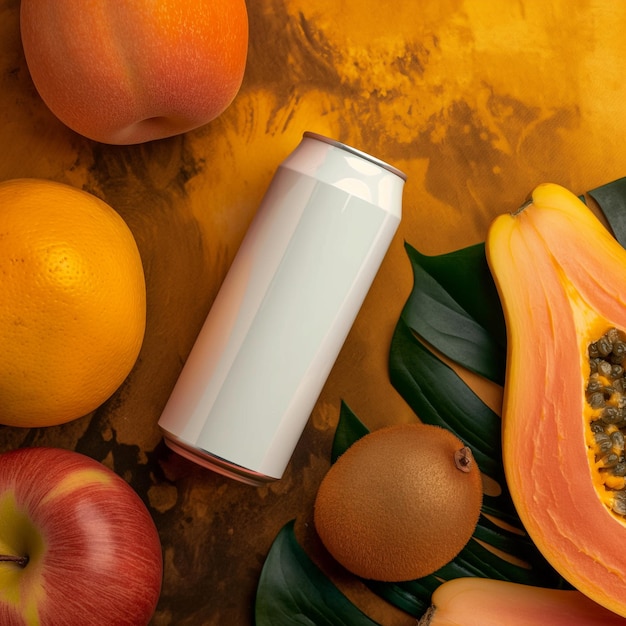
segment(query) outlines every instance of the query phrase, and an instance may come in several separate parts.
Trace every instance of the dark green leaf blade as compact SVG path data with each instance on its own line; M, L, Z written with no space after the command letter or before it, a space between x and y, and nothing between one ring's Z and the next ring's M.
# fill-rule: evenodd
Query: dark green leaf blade
M370 590L393 606L404 611L408 614L417 618L421 617L430 606L432 594L442 581L434 576L429 576L418 580L399 583L391 583L375 581L368 581L366 583Z
M354 443L363 436L370 432L368 428L363 424L346 403L342 400L340 409L339 420L334 436L331 454L331 463L333 463Z
M474 539L482 542L526 564L528 568L524 566L516 566L511 569L510 564L502 563L503 559L499 555L488 550L488 555L481 557L488 559L494 569L498 570L500 578L514 582L548 586L561 586L563 580L547 562L529 537L525 534L520 534L496 524L486 516L481 515L479 522L473 535Z
M466 368L500 384L504 381L506 342L504 320L499 298L485 258L484 244L479 244L450 253L436 256L425 256L409 245L404 244L413 269L414 285L402 314L405 321L412 331L449 358Z
M273 543L263 567L257 589L255 608L255 626L380 626L346 598L312 561L298 543L294 533L294 522L290 521L282 528Z
M528 559L530 551L535 550L534 545L530 539L526 536L501 527L497 525L487 517L481 515L475 532L473 536L477 539L482 541L503 552L522 560Z
M588 192L591 197L598 203L612 230L615 237L622 246L626 247L626 177L624 177L603 185Z
M481 470L502 485L503 479L501 462L500 419L463 381L454 370L440 360L417 339L401 316L392 338L389 361L389 376L392 384L422 422L440 426L450 430L471 449Z

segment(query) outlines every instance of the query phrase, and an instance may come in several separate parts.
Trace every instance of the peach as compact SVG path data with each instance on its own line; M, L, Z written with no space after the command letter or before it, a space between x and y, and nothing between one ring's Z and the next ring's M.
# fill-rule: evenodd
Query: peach
M218 117L231 103L240 89L246 64L248 44L248 17L244 0L89 0L22 0L20 17L22 42L28 68L37 91L50 110L66 125L81 135L100 142L112 144L135 144L183 133L203 125Z

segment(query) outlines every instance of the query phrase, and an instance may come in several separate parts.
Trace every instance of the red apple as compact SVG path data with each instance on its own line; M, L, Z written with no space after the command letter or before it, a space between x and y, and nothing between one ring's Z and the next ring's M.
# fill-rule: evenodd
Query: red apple
M119 476L98 462L82 454L57 448L30 447L0 454L0 625L5 626L123 626L140 626L148 623L159 599L162 579L162 554L158 533L149 512L135 491Z

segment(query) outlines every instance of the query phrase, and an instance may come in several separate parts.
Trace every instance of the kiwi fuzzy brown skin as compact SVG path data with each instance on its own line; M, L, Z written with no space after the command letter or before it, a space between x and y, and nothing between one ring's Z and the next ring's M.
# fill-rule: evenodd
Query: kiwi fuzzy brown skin
M431 574L454 558L469 541L477 524L482 503L482 482L479 469L468 448L450 431L436 426L415 423L389 426L367 434L352 445L331 467L320 484L314 507L314 522L318 535L331 556L350 572L362 578L391 582L411 580Z

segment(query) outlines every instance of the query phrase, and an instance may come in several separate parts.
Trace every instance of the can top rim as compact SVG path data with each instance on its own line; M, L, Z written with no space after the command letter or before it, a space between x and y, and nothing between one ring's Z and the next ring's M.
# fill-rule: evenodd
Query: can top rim
M404 172L380 159L360 150L359 150L341 142L311 131L307 131L303 133L303 137L314 139L334 146L370 161L398 176L404 181L406 182L407 176Z

